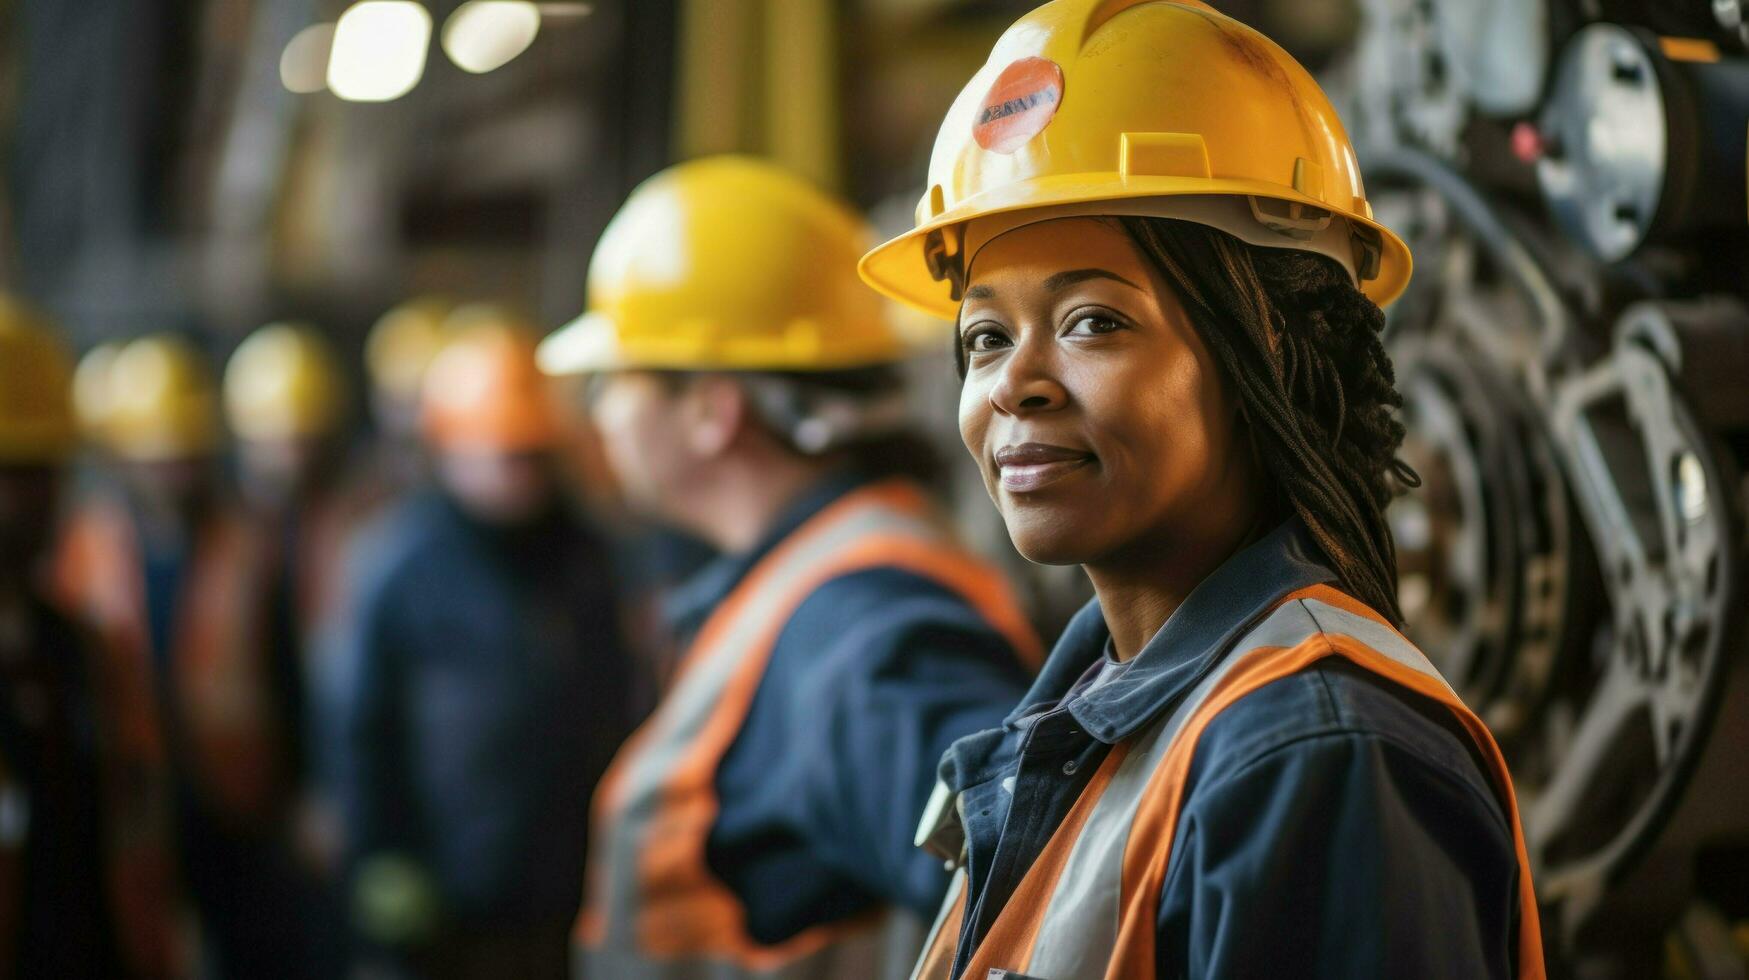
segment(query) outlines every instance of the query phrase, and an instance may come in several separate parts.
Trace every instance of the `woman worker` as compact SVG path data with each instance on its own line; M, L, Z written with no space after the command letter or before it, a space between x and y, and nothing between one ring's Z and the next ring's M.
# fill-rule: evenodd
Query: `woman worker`
M918 972L926 978L1541 976L1537 911L1508 773L1491 735L1400 632L1387 504L1393 483L1415 479L1394 457L1402 436L1379 310L1405 287L1411 258L1399 238L1372 220L1351 146L1328 100L1300 65L1262 35L1196 1L1058 0L1012 26L950 110L938 137L916 228L864 257L863 278L885 294L958 322L961 432L1019 551L1034 562L1082 564L1097 594L1063 635L1030 693L1000 727L961 739L949 750L925 831L960 873Z

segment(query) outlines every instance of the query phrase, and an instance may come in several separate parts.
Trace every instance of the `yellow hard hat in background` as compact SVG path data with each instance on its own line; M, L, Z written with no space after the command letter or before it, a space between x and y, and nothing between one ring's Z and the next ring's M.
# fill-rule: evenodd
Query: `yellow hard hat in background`
M585 313L541 344L540 364L547 373L562 375L626 368L804 371L852 368L901 360L906 346L885 317L882 302L857 281L854 264L870 239L864 221L841 202L775 165L745 157L713 157L673 166L639 185L607 226L590 262Z
M116 356L108 371L110 394L106 431L110 447L121 457L136 461L157 461L197 457L215 452L221 443L221 427L214 381L205 357L185 340L170 333L145 336L127 343Z
M117 340L97 344L80 358L73 376L73 404L80 431L86 441L104 445L108 440L108 427L113 400L110 373L116 358L124 345Z
M10 299L0 296L0 462L12 464L52 463L66 457L77 446L77 430L71 400L71 362L50 325Z
M915 229L872 250L861 262L862 277L876 289L917 309L946 318L955 317L965 269L983 242L1023 224L1073 215L1145 215L1183 219L1219 228L1253 244L1316 251L1340 262L1369 297L1383 306L1402 292L1410 275L1410 254L1399 237L1372 219L1352 145L1327 97L1300 64L1262 34L1196 0L1058 0L1032 11L1009 28L949 110L933 148L928 188L917 208Z
M506 452L532 451L554 447L561 437L559 419L547 379L536 366L536 334L508 320L488 320L490 308L480 307L473 311L481 317L443 348L432 362L425 378L421 407L423 428L428 442L439 451L488 450Z
M338 362L329 344L317 331L305 324L282 324L265 325L244 340L229 359L222 382L226 419L237 438L254 441L265 441L326 436L340 425L345 402L345 387Z
M454 308L453 302L440 297L425 296L414 298L391 309L380 318L367 335L365 349L366 367L373 387L389 396L411 401L418 399L426 369L448 338L444 322Z

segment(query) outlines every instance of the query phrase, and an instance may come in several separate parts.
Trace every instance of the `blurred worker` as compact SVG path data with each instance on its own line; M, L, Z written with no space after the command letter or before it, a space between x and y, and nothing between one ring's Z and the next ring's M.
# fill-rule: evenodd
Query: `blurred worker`
M80 358L73 373L72 396L75 416L81 439L82 457L74 468L73 499L82 500L94 494L118 492L115 482L118 476L109 454L107 429L111 406L109 373L124 344L116 340L95 345Z
M846 207L784 171L746 158L715 158L679 165L642 184L613 219L593 255L587 312L542 345L542 368L557 375L591 375L592 411L628 502L711 543L726 556L690 580L673 603L673 626L691 641L663 703L621 752L597 794L590 889L579 932L590 977L904 977L947 881L940 862L911 846L940 754L956 736L997 723L1025 691L1036 640L996 572L958 548L937 522L914 475L927 467L928 447L905 431L900 341L853 272L866 228Z
M231 355L222 380L225 414L235 441L241 487L252 517L268 542L271 649L287 654L274 661L276 700L285 707L284 729L290 735L287 777L298 791L295 821L297 852L307 871L305 917L314 935L343 936L337 896L340 838L338 815L329 790L307 767L307 742L317 734L311 715L317 702L315 688L320 672L312 657L318 634L345 585L342 566L348 535L370 505L365 497L342 485L346 411L345 377L329 344L311 325L292 323L266 325L248 336ZM339 944L319 941L310 949L309 976L328 975L338 970Z
M224 409L235 442L241 485L246 499L268 524L275 547L270 628L278 635L278 648L302 652L307 634L321 613L325 591L336 579L344 522L337 510L336 490L344 406L344 381L328 343L307 325L274 324L252 333L233 353L223 378ZM275 680L290 714L286 721L292 731L303 732L303 678L296 661L288 658Z
M286 835L291 788L287 775L297 734L289 730L283 662L294 653L276 646L268 628L269 598L264 544L227 498L218 465L221 429L216 389L203 355L177 336L155 335L130 342L106 370L109 393L104 429L111 453L122 468L125 502L98 500L83 508L68 536L61 572L67 586L116 650L115 656L145 677L167 747L182 877L199 916L208 969L218 977L297 976L304 952Z
M425 447L421 438L421 404L423 380L429 365L453 333L449 319L456 303L442 296L422 295L410 299L384 313L367 334L364 354L370 390L370 408L377 435L369 472L365 476L368 492L381 502L421 483L425 476Z
M940 129L916 228L866 255L862 271L886 295L959 323L960 432L1021 555L1040 563L1081 565L1097 594L1068 627L1025 703L1005 724L958 741L941 766L943 810L927 842L961 871L918 977L1542 977L1537 908L1509 772L1489 732L1401 632L1387 502L1415 476L1395 457L1403 436L1379 307L1402 291L1411 270L1407 246L1372 216L1341 121L1311 75L1265 36L1200 2L1057 0L1019 19L957 99Z
M408 975L423 977L566 977L569 933L582 892L588 795L627 728L627 674L605 544L569 511L555 462L561 431L534 357L533 336L500 313L499 323L465 330L434 360L424 384L423 421L438 487L409 499L360 545L371 559L336 633L343 679L341 724L336 753L352 892L351 913L357 932Z
M101 452L106 451L106 431L112 403L109 379L112 367L123 346L120 342L111 341L95 345L80 358L73 375L72 394L75 416L82 436L88 448Z
M70 364L48 326L8 299L0 298L0 977L103 978L117 976L167 976L170 970L168 856L161 811L152 815L152 799L142 798L137 757L130 760L120 717L102 696L104 664L99 651L51 603L48 563L67 466L78 441L70 394Z

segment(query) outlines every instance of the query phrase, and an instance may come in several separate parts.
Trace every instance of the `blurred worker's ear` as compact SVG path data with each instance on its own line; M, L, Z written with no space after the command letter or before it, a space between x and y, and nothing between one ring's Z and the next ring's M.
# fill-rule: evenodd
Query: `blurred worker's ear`
M700 458L718 458L728 452L737 442L750 422L748 398L742 386L733 378L718 373L698 376L681 397L678 414L687 434L688 447Z

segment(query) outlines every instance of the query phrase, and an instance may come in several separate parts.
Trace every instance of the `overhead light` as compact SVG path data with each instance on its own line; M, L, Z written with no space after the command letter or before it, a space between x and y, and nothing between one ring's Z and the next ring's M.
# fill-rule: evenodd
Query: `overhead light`
M521 0L471 0L456 9L446 22L442 36L443 48L453 62L463 70L477 74L491 71L508 63L527 49L535 39L541 23L541 12L534 3Z
M410 0L364 0L347 9L336 23L327 73L328 87L338 96L349 101L378 102L394 100L412 89L422 76L432 28L431 19L424 7Z
M285 88L294 93L305 94L322 91L327 88L327 73L335 28L334 23L318 23L300 30L286 45L279 63L280 77Z

